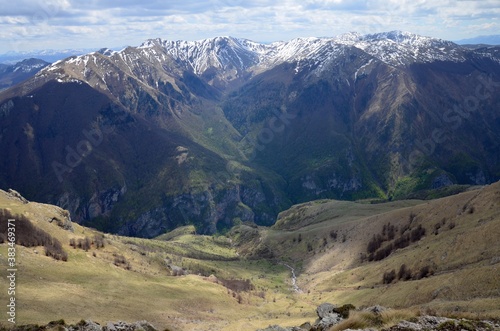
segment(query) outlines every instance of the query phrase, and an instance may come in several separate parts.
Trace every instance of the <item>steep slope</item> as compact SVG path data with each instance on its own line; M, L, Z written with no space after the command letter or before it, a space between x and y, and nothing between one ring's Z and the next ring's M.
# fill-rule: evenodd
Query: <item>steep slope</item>
M363 36L353 33L333 38L298 38L290 41L262 44L238 38L222 37L190 42L153 39L138 47L129 47L118 52L107 49L53 63L27 82L0 93L1 147L7 157L2 158L0 185L6 188L12 186L29 197L57 204L69 209L75 220L110 231L143 236L153 236L179 225L196 224L199 232L208 233L226 229L244 220L268 226L274 222L278 213L294 203L321 198L401 198L420 190L437 188L454 184L485 184L500 178L499 98L500 64L494 51L466 49L447 41L396 31L387 33Z
M250 208L266 198L258 183L251 182L253 174L242 170L243 184L220 171L226 168L227 160L176 131L182 131L176 122L162 122L175 127L170 131L151 123L140 114L134 114L99 91L81 83L62 83L50 81L28 96L11 99L4 108L2 123L3 137L2 142L4 157L1 166L8 171L2 178L3 186L15 181L27 197L42 197L70 210L75 220L93 225L105 230L124 234L151 237L187 223L196 224L199 232L213 232L231 225L233 218L238 217L245 221L270 223L274 207L276 213L279 209L271 204L268 208L271 212L267 219L265 213L255 216Z
M20 177L18 189L31 198L38 197L70 209L75 219L83 222L93 220L91 224L110 231L143 236L153 236L187 222L196 223L200 232L213 232L231 225L234 218L266 224L272 223L274 216L287 203L284 199L261 209L257 216L251 210L273 192L272 183L263 184L268 193L262 193L259 176L243 171L242 177L249 180L242 185L225 170L228 162L222 153L231 153L234 133L223 128L228 126L213 104L217 94L196 76L163 62L140 49L129 49L122 53L113 53L108 57L98 52L80 57L71 58L43 70L27 85L5 92L15 95L21 91L26 96L20 100L12 99L4 105L4 113L7 118L3 123L8 138L3 141L12 156L24 149L13 143L20 138L27 146L35 146L25 162L19 162L26 154L3 159L6 164L16 164L16 168L9 167L13 176L3 178L5 185ZM7 133L19 126L31 127L29 136L17 130L14 134ZM208 132L212 126L217 130L217 151ZM37 173L43 180L34 184L28 173ZM89 132L96 132L95 143L88 137ZM115 214L110 213L119 200L123 207L117 206ZM220 155L201 147L198 142L214 150ZM78 148L82 148L75 160L71 159ZM93 152L85 153L89 141ZM74 169L69 176L61 176ZM51 111L61 116L51 116ZM169 68L167 73L162 66ZM105 220L95 219L100 216Z
M289 184L289 193L295 202L324 197L345 198L349 199L370 196L403 196L415 190L439 187L453 183L482 184L498 179L499 167L498 105L499 65L489 57L470 53L467 59L460 57L468 52L455 45L452 51L445 49L454 46L450 43L433 41L430 46L427 38L417 39L416 43L375 38L367 49L368 37L355 36L339 44L327 44L315 54L329 54L320 60L314 57L280 65L253 78L239 90L230 94L223 107L226 116L241 133L245 135L249 155L257 155L256 161L282 174ZM276 124L276 118L286 117L286 127ZM407 54L410 49L421 55L414 57Z
M259 50L264 51L266 47L246 40L229 37L217 37L215 38L191 42L187 41L164 41L160 39L147 41L140 47L150 49L151 47L160 46L176 61L186 69L201 77L211 85L217 88L223 89L227 87L228 83L240 79L244 79L248 74L248 69L259 62Z

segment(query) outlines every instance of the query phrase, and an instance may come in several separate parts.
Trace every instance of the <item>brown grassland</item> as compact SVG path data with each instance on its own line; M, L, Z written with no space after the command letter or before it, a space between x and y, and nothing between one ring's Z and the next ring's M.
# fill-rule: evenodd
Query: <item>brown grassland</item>
M68 262L58 261L45 255L43 247L25 247L17 245L16 311L18 324L42 324L61 318L72 324L87 318L99 322L148 320L159 329L182 330L255 330L273 323L285 326L298 325L315 319L315 307L324 302L339 304L351 303L357 307L380 305L395 309L387 318L388 325L419 311L433 311L441 314L500 317L500 182L495 184L433 201L399 201L377 204L324 200L298 205L280 214L276 226L265 228L242 225L223 236L203 236L194 234L194 227L185 227L155 239L129 238L106 234L73 223L73 231L63 229L54 218L62 219L65 214L58 207L31 202L26 204L0 190L0 209L29 218L33 224L59 240L68 254ZM379 234L381 239L377 251L388 248L389 256L370 261L368 245ZM7 304L7 278L0 277L0 303ZM5 243L0 245L0 270L7 270L7 247ZM94 242L87 250L70 246L70 242L87 238ZM397 248L396 240L404 241L417 228L425 229L425 233ZM291 273L285 263L294 268L301 292L295 292L291 285ZM252 284L251 288L233 288L222 280L239 280L241 284ZM98 247L94 238L103 238L105 247ZM404 263L407 277L403 279L399 274ZM394 269L396 278L385 278ZM0 323L7 325L5 317Z

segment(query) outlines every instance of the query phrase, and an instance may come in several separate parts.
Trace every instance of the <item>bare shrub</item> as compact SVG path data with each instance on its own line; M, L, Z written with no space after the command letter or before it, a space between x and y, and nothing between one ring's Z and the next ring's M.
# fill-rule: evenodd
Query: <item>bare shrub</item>
M406 233L406 230L407 232L410 228L410 224L405 224L401 227L400 231L400 235L402 235Z
M440 234L439 233L439 229L440 229L442 224L441 223L437 223L434 225L434 229L433 233L436 235Z
M64 251L60 242L56 238L52 238L52 241L47 243L44 245L45 249L45 253L47 257L48 256L52 257L57 260L67 261L68 260L68 256L67 252Z
M393 270L384 273L383 278L383 284L389 284L393 282L396 278L396 273L395 269L391 269Z
M91 249L92 245L97 249L102 248L105 246L104 235L100 234L102 235L95 235L92 240L88 237L83 238L79 238L77 241L75 238L71 238L70 241L70 246L81 249L87 251Z
M406 247L409 246L410 242L410 236L408 233L403 235L394 241L394 245L396 249L401 249Z
M407 264L402 264L399 270L398 275L398 279L404 281L409 280L412 278L411 269L410 269L405 265Z
M15 219L16 243L23 246L28 247L44 246L46 256L49 256L57 260L67 261L68 256L58 239L53 237L46 232L32 224L30 220L25 215L12 215L8 210L0 210L0 232L7 238L8 224L8 219Z
M116 266L120 266L127 265L128 263L127 259L122 255L118 254L115 254L114 257L114 263Z
M382 232L383 237L387 239L386 240L390 241L390 240L394 239L396 230L395 226L393 225L389 222L390 223L384 224Z
M83 240L82 249L85 249L83 250L88 251L91 247L91 242L90 238L86 237Z
M426 232L425 228L422 227L422 225L419 225L416 229L412 230L411 235L411 242L415 242L420 240L424 235L425 237Z
M96 249L103 248L105 247L105 244L104 235L100 234L102 235L95 235L93 241Z
M378 249L380 248L383 242L383 240L382 236L378 235L373 235L373 236L369 243L368 242L367 251L369 253L373 253Z
M420 279L429 277L433 275L434 273L431 267L427 265L425 266L424 266L419 270L418 274L415 275L416 279Z

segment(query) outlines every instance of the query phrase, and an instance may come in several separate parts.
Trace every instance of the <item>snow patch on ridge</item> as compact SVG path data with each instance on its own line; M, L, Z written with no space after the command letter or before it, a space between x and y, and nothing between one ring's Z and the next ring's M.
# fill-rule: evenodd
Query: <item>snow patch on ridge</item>
M223 77L227 82L249 73L257 74L286 62L295 64L295 73L307 68L314 68L315 75L330 66L326 65L346 53L349 48L356 48L369 55L373 60L378 60L393 66L404 66L414 63L421 63L437 61L446 61L461 62L465 61L468 50L449 41L398 31L364 35L352 32L329 38L306 37L266 44L235 37L218 37L194 41L152 39L148 40L138 47L128 47L120 51L112 51L108 49L102 49L94 53L73 57L57 62L41 71L43 73L55 73L61 70L66 71L67 65L71 67L70 73L81 69L81 77L85 77L91 70L103 79L106 74L105 66L116 65L125 71L127 75L136 76L140 79L148 71L147 67L149 63L163 66L167 74L172 74L171 70L188 70L199 76L203 75ZM354 73L354 81L362 72L367 64Z

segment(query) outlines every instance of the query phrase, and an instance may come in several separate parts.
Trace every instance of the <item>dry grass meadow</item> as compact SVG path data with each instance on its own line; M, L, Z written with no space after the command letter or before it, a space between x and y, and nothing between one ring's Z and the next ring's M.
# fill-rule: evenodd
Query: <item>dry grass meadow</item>
M500 182L486 187L431 201L402 201L374 204L323 200L295 206L281 214L273 228L256 228L244 225L225 236L195 236L193 227L186 227L152 240L114 236L73 224L74 232L61 228L52 218L62 218L63 211L56 207L32 202L25 204L2 191L0 195L0 209L27 216L33 224L59 240L68 254L68 261L64 262L45 256L43 247L17 247L18 275L16 292L18 324L40 324L59 319L75 323L85 318L99 322L148 320L159 329L182 330L253 330L273 324L285 326L299 325L307 321L314 322L316 306L324 302L339 304L351 303L357 307L380 305L394 309L386 318L385 326L423 311L431 311L447 314L500 317ZM420 226L426 230L424 236L402 248L393 249L387 257L377 261L367 261L367 246L374 235L382 235L389 224L395 227L395 239L382 242L382 249L396 240L404 230L410 231ZM104 236L105 247L97 248L95 244L86 250L70 246L71 240ZM395 279L384 285L383 274L394 269L397 274L403 264L411 271L412 280ZM253 288L242 291L226 288L218 279L249 281ZM301 293L296 293L291 287L291 274L285 263L295 268ZM0 244L0 268L6 270L7 245ZM172 266L186 271L186 275L174 276ZM0 302L7 302L7 290L0 290ZM0 280L0 289L7 289L7 280L4 276ZM350 320L363 320L362 313L356 312ZM426 266L429 272L419 278L419 274Z

